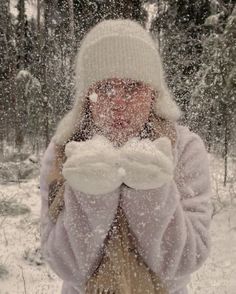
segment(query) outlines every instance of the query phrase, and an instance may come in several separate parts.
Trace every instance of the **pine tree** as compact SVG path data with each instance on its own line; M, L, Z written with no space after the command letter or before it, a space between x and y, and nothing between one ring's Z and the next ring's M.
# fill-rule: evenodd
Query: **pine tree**
M1 124L0 133L0 157L3 156L3 141L9 137L9 131L8 133L9 126L12 127L12 121L14 105L14 101L12 98L11 91L12 93L13 80L12 76L14 75L15 71L16 62L15 57L16 56L14 39L15 39L12 17L10 13L10 1L1 1L0 4L0 61L1 66L0 67L0 126Z
M28 105L27 95L25 95L25 83L24 79L18 79L18 74L22 71L26 70L30 60L29 56L31 52L27 46L29 38L28 31L28 23L26 15L25 6L25 0L19 0L16 7L18 11L17 17L16 28L16 39L17 61L17 65L18 73L16 73L16 77L14 93L11 94L14 95L15 104L14 108L15 114L15 120L14 118L15 126L15 143L18 148L21 148L24 142L25 132L27 125L26 126L27 118L27 103Z
M206 141L208 145L208 150L211 150L211 148L223 150L222 154L225 160L225 177L224 182L226 185L227 173L227 160L229 152L230 141L234 144L236 121L235 119L236 115L235 87L236 73L236 54L235 50L236 34L236 10L234 6L233 10L223 10L228 12L228 16L221 19L214 14L206 21L206 25L211 29L211 34L205 40L203 44L204 48L203 55L204 66L199 73L199 81L196 87L190 104L190 108L192 112L190 119L191 126L195 131L199 132ZM216 13L220 14L221 12Z
M201 41L202 37L205 33L205 29L203 25L206 18L210 13L209 1L207 0L194 1L186 0L178 0L174 1L166 0L159 0L157 6L158 10L157 15L151 28L152 33L160 40L160 47L165 69L167 76L168 83L174 94L176 99L187 117L188 102L189 103L192 91L196 82L196 74L201 66L201 60L202 48Z

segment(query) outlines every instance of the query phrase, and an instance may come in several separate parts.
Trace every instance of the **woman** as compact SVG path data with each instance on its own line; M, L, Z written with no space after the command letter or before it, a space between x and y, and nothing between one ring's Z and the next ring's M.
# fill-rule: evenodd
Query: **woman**
M128 20L106 20L96 25L85 37L76 58L76 98L72 110L62 119L45 153L42 163L40 185L42 198L41 213L41 244L44 257L57 275L64 281L62 290L62 294L95 293L170 293L180 294L187 293L187 284L190 280L190 274L198 269L207 258L210 248L209 229L212 209L210 201L211 194L208 157L204 144L199 136L177 122L181 114L166 85L157 45L148 33L136 22Z

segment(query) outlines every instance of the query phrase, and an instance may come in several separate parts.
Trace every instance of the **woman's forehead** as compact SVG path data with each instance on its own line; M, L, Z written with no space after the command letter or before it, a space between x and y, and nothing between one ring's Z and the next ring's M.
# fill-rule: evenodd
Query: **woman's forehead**
M108 78L101 81L96 82L94 86L97 87L101 86L110 85L116 87L120 87L129 85L136 86L144 87L148 87L148 85L141 81L135 80L128 78Z

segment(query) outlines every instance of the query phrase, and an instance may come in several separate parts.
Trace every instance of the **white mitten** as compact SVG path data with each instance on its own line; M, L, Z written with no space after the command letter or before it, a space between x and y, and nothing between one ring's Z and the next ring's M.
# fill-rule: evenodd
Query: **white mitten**
M63 166L62 174L70 185L73 188L82 192L95 195L108 193L119 187L123 181L123 175L119 163L119 151L114 148L111 142L104 137L96 134L92 139L82 142L76 142L74 141L70 142L66 145L65 152L67 159Z
M173 162L173 158L171 146L171 141L166 137L161 137L152 142L148 139L141 140L137 138L133 138L126 143L120 150L121 154L121 163L124 169L125 169L126 175L124 179L124 183L128 186L135 189L154 189L159 187L168 182L172 179L173 175L174 166Z

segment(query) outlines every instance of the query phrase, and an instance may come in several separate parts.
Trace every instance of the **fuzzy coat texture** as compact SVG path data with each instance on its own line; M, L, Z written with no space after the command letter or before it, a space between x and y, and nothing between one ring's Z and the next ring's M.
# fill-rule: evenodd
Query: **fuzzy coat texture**
M211 199L211 190L209 170L208 155L202 140L197 134L191 132L188 128L175 123L177 138L173 148L174 176L170 181L157 188L145 190L135 189L122 185L113 191L102 195L98 197L75 190L66 182L64 196L65 205L58 217L56 224L50 220L48 208L48 194L49 190L48 177L55 156L53 139L49 145L43 157L40 178L41 202L41 244L43 255L56 274L64 281L62 290L62 294L84 294L87 282L100 260L104 241L114 220L119 205L121 204L131 231L137 241L136 246L140 255L151 271L157 274L170 294L187 294L186 286L190 280L190 274L199 269L208 256L211 242L209 234L209 229L212 211Z

